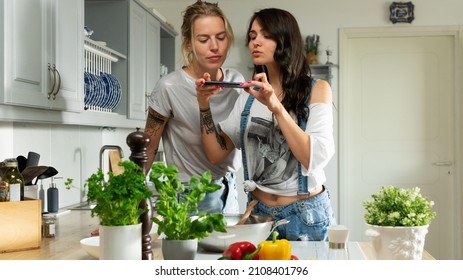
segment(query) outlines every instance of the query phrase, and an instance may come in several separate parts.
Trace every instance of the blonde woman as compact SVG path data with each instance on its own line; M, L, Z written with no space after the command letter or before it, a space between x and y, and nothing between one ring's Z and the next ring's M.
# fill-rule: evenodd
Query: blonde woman
M175 71L160 79L153 91L149 101L150 106L146 124L145 131L150 137L148 167L152 164L162 138L162 143L167 163L176 165L179 169L179 177L185 186L192 175L200 175L209 169L212 173L214 182L223 186L220 190L206 196L205 200L200 203L198 211L212 213L239 213L235 173L241 166L241 156L239 151L232 152L219 164L213 164L208 161L201 144L199 110L197 104L195 81L207 71L211 80L244 82L243 76L235 70L222 67L234 39L232 28L224 14L217 4L202 1L198 1L187 7L183 14L183 23L181 28L182 44L182 53L186 64L179 70ZM225 88L210 98L215 107L212 113L216 121L225 120L242 90L240 89Z

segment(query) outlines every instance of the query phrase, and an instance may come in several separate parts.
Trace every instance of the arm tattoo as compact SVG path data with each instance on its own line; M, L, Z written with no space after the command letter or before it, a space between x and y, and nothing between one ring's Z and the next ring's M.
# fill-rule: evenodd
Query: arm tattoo
M208 109L200 109L200 122L201 130L205 129L204 130L206 134L210 134L214 133L216 137L217 141L222 149L222 150L226 150L227 149L225 141L219 134L217 131L213 121L212 114L210 108L206 108Z
M156 112L154 114L150 111L149 111L147 120L147 124L148 131L144 131L147 132L151 136L155 135L161 126L165 124L166 118L160 114Z

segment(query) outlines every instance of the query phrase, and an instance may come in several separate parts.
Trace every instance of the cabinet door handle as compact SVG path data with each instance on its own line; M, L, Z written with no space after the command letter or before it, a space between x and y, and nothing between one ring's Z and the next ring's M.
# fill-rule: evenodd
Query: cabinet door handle
M48 69L50 76L50 80L52 81L52 85L50 91L48 92L47 99L49 100L52 96L54 92L56 82L56 78L54 73L55 71L55 65L50 65L52 64L48 63Z
M56 68L55 66L54 69L55 76L56 74L58 78L57 80L58 80L56 88L56 90L54 90L52 98L54 99L52 100L55 100L58 93L59 93L61 82L61 77L59 72Z
M433 165L440 166L449 166L453 165L453 162L451 161L442 161L438 162L434 162Z
M151 95L151 93L149 92L145 92L145 115L149 114L148 113L149 107L148 102L149 104L149 99Z

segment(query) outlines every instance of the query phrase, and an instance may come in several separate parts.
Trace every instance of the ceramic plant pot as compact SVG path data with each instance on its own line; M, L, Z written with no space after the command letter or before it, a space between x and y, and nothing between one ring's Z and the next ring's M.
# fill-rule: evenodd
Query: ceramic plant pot
M307 55L307 62L310 64L318 64L318 54L317 54L313 52L308 52Z
M198 239L186 240L172 240L162 239L162 251L164 260L194 260L197 251L198 245Z
M367 229L365 233L371 240L374 250L375 250L377 259L382 260L421 260L424 248L426 234L427 234L429 225L412 227L399 227L383 226L367 225Z
M136 225L118 226L100 226L99 230L100 234L100 260L142 260L142 223Z

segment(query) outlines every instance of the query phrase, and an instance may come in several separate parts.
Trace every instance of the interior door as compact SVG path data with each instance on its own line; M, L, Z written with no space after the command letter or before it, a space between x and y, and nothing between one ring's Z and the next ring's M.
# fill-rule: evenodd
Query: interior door
M446 31L412 28L397 29L378 28L362 30L342 30L340 34L340 49L344 50L340 57L341 72L340 117L340 211L341 222L347 225L351 231L350 240L366 240L363 201L368 199L384 185L395 185L401 187L420 187L423 195L435 202L434 209L439 216L431 223L424 248L438 259L452 259L456 257L455 244L458 233L454 222L458 212L456 205L456 192L454 171L455 151L455 116L454 112L455 86L456 36Z

